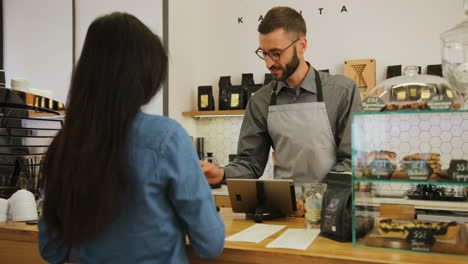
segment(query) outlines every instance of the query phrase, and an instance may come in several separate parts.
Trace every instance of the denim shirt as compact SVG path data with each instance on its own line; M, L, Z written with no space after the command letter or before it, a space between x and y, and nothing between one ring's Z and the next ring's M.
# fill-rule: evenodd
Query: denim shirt
M188 235L192 249L201 257L207 258L219 256L224 248L225 227L216 210L210 188L202 172L199 161L189 137L183 128L175 121L165 117L150 115L138 112L130 132L129 153L132 175L132 196L128 198L128 204L118 217L93 241L82 243L77 250L80 263L188 263L186 248L186 235ZM39 247L42 257L50 263L64 263L70 251L53 235L49 236L42 218L39 222Z

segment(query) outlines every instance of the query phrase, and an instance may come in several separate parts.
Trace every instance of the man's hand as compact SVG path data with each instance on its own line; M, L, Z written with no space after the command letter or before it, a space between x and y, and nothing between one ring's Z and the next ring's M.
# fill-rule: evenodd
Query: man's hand
M221 182L224 176L224 169L216 166L209 162L200 161L203 172L209 184L216 184Z
M302 200L296 200L296 205L297 209L295 213L291 216L298 217L304 217L305 210L304 209L304 205Z

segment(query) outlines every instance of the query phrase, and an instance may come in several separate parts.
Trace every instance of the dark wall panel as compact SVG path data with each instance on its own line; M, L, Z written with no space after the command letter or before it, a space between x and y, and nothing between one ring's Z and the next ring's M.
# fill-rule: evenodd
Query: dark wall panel
M3 45L3 0L0 0L0 69L2 69L4 68L3 63L4 65L3 52L4 52Z

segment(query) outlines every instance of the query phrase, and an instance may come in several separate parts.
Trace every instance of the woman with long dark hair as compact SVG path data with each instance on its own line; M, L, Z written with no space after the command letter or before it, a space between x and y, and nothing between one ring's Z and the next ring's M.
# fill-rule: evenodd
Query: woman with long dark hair
M167 74L167 56L159 38L134 16L123 13L114 13L97 18L89 27L82 52L73 74L64 125L50 146L43 169L44 200L42 217L39 224L39 244L42 257L53 264L66 261L71 249L78 253L80 263L187 263L185 236L189 235L191 247L202 257L215 257L222 252L225 234L224 225L216 211L211 193L188 135L178 123L166 117L145 114L139 109L151 100L158 91Z

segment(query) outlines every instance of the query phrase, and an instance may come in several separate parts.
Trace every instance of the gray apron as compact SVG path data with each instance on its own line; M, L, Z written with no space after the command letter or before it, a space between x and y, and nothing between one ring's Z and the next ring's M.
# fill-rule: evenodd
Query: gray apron
M325 105L323 99L321 81L318 73L314 68L317 93L317 102L292 104L276 105L276 93L278 86L278 81L274 87L271 96L268 117L268 128L275 152L274 178L279 179L293 179L295 184L296 199L302 199L301 184L319 182L323 181L326 175L336 163L336 145L329 121Z

